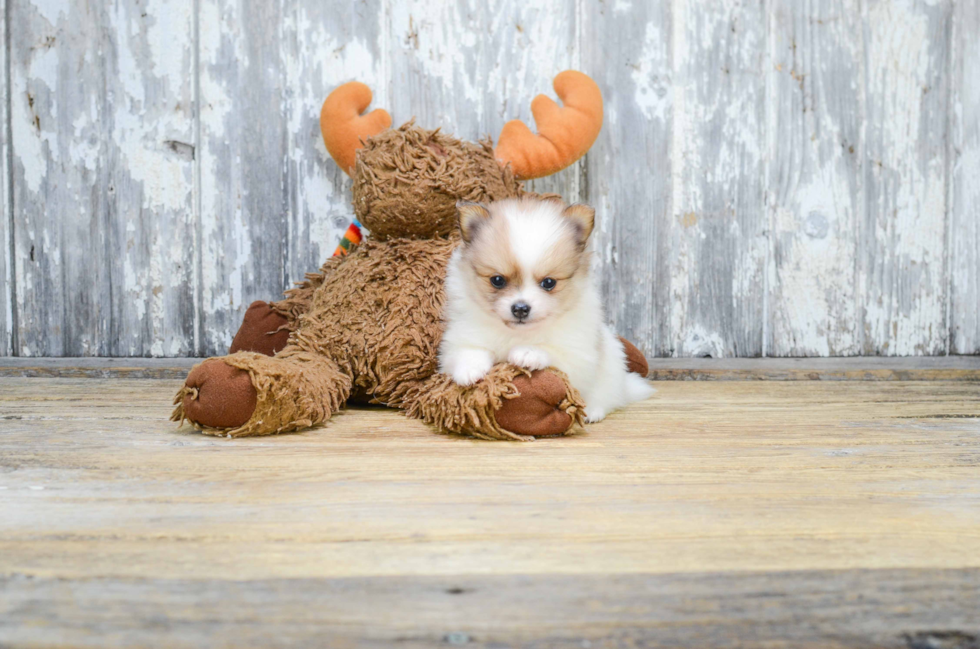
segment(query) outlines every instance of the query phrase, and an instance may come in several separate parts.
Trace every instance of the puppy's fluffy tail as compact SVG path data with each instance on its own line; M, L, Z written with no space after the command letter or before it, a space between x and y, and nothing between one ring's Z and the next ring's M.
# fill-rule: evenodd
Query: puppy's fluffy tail
M633 373L629 373L626 378L626 392L629 403L646 400L651 397L656 391L645 378Z

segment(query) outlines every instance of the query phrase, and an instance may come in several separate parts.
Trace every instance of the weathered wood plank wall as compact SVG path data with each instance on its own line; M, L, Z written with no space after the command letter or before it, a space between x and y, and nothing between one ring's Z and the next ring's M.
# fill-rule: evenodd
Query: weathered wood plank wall
M0 189L0 253L0 298L2 305L0 312L0 355L9 356L12 352L12 332L14 328L14 301L11 262L12 218L9 158L11 153L10 140L10 122L8 108L9 73L8 60L7 0L0 0L0 32L4 40L4 47L0 48L0 72L3 76L3 83L0 83L0 118L2 133L0 143L0 178L3 185Z
M194 203L194 52L192 0L163 4L126 0L109 4L75 0L31 3L8 1L10 71L9 78L12 136L12 217L13 281L17 327L12 336L16 353L23 355L177 355L194 353Z
M955 5L950 43L951 72L949 82L949 141L947 147L948 198L951 249L950 348L953 353L968 354L980 351L980 2L961 1Z
M661 356L760 356L979 353L980 349L980 11L974 0L675 0L663 3L616 1L330 0L326 2L217 0L1 0L4 39L0 112L3 122L0 271L0 355L169 355L222 354L251 300L273 298L329 255L350 219L349 181L326 155L318 131L318 106L333 87L354 77L368 83L398 124L410 118L472 140L497 133L508 118L530 119L530 101L562 68L580 68L598 80L607 101L606 125L590 155L571 168L532 187L597 205L596 249L610 321L648 353Z
M861 11L858 0L781 0L773 5L770 23L772 60L769 71L768 204L771 232L770 320L768 347L774 355L860 355L863 318L857 283L860 218L864 211L862 196L862 80L863 56Z

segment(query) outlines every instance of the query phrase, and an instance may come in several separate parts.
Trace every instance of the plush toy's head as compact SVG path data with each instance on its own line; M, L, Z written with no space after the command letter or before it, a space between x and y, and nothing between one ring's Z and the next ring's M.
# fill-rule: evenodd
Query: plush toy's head
M358 151L353 176L353 202L358 219L370 230L372 237L382 239L402 237L430 238L447 235L455 229L456 200L491 201L522 195L521 184L509 169L500 165L494 158L492 148L488 141L477 144L461 141L436 131L425 130L409 123L397 129L387 129L367 140L364 147Z
M426 238L446 236L455 230L456 201L490 202L523 194L520 180L547 176L572 164L589 149L600 131L602 120L602 96L596 84L583 73L568 70L555 77L554 88L565 107L540 94L532 103L532 112L541 134L535 135L518 119L505 124L495 150L488 139L479 143L464 142L439 132L422 129L410 122L397 129L390 129L391 118L382 108L361 116L371 102L371 91L360 82L350 82L334 90L323 105L320 122L326 147L338 165L353 177L353 199L356 217L377 240L403 237Z

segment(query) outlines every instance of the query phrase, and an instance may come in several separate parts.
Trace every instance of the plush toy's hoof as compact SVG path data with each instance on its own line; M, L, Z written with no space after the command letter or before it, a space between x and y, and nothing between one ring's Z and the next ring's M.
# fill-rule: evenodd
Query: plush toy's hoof
M248 307L241 326L234 338L228 354L244 351L259 353L272 357L286 346L290 333L289 329L281 328L289 322L285 317L274 311L269 303L262 301L255 301Z
M212 428L238 428L248 421L256 407L257 397L248 372L231 366L218 359L211 359L195 367L186 378L183 402L183 412L185 417L197 425Z
M570 429L574 418L559 406L567 399L566 387L562 380L553 373L546 370L533 371L530 378L522 374L514 378L513 382L520 394L518 397L504 400L503 405L494 414L497 424L503 429L521 435L539 437L546 437L562 435Z
M649 372L649 367L648 362L642 352L630 342L624 338L619 338L624 347L627 359L627 368L629 372L635 373L641 376L646 377Z

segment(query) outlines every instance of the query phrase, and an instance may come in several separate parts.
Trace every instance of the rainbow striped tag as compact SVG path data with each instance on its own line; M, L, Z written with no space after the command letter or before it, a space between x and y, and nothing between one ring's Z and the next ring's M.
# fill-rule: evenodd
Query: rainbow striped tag
M360 243L362 239L361 225L355 218L348 228L336 249L333 256L347 255L353 247Z

